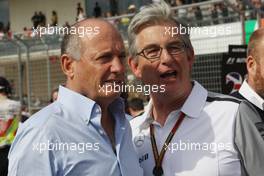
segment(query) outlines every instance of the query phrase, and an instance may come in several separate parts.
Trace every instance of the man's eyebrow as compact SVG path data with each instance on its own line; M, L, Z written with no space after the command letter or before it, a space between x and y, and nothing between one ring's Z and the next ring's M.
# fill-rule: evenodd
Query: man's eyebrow
M149 44L145 46L142 50L151 48L156 47L160 47L160 45L156 44Z
M183 41L179 40L175 40L170 42L169 41L166 45L179 44L183 44Z
M126 55L127 54L125 50L122 50L119 55Z
M114 54L109 50L104 50L106 51L102 51L95 54L94 57L95 59L103 56L110 56Z

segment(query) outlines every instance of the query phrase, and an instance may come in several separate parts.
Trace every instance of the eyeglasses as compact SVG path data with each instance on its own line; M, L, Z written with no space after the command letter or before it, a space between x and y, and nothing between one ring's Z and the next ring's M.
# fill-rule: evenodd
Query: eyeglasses
M163 48L159 46L150 46L141 50L140 52L136 54L146 58L147 60L154 61L159 60L163 49L166 49L169 54L173 56L179 55L180 54L185 51L186 45L183 43L178 43L176 44L171 44Z

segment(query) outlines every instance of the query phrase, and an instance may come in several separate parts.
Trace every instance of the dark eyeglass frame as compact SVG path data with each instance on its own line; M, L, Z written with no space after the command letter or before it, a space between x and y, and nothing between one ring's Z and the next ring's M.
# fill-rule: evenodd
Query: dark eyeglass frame
M169 54L173 56L176 56L184 52L187 47L185 43L181 42L180 45L181 43L181 47L179 51L175 53L170 52L168 49L170 46L171 45L166 46L167 47L156 46L159 47L159 52L158 56L154 57L147 57L145 52L147 49L151 49L147 47L148 48L143 48L140 52L136 53L136 56L138 56L138 55L143 57L148 60L153 62L154 61L160 60L160 57L162 53L163 49L166 49ZM170 44L172 45L174 44Z

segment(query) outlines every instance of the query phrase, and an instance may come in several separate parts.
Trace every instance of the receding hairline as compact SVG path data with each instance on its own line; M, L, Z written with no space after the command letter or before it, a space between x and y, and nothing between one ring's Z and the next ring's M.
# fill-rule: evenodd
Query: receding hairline
M71 34L71 33L66 36L65 36L62 43L62 47L61 48L62 54L66 54L78 60L81 56L81 52L83 45L83 43L86 38L87 37L81 37L77 34ZM70 28L84 28L89 27L93 28L98 27L99 31L99 36L100 34L100 33L104 33L106 29L107 29L109 33L109 30L114 33L115 33L120 36L121 40L122 38L117 29L110 23L107 20L94 18L88 18L90 19L86 19L79 22L77 22L70 26ZM96 37L96 36L97 35L93 36ZM88 39L91 40L91 38Z
M134 31L136 35L137 34L138 34L143 30L149 27L158 26L166 26L175 27L179 27L180 24L175 21L168 19L156 19L152 21L149 21L138 26L137 27Z
M259 29L255 31L254 31L250 38L248 45L248 56L250 56L250 55L254 57L258 58L258 54L260 50L259 47L261 47L261 45L264 45L264 29Z
M106 25L110 27L115 28L111 23L104 19L98 18L88 18L90 19L86 19L78 22L72 25L72 26L77 27L93 26L100 25L100 24L102 25Z

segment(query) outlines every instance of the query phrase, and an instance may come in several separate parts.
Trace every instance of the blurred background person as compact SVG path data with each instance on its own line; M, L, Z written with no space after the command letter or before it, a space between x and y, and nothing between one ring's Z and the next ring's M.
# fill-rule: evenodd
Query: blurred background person
M81 7L81 3L77 3L77 12L76 21L80 21L84 19L85 17L84 9Z
M97 18L102 16L102 13L101 8L98 3L97 1L95 4L95 5L93 13L94 13L94 17Z
M144 104L142 99L138 98L132 98L128 103L130 115L134 118L143 114L144 112Z
M51 21L51 26L57 26L58 22L58 17L57 12L53 10L52 12Z
M16 133L20 119L21 109L20 103L16 101L10 99L9 96L11 93L11 88L10 84L5 77L0 77L0 175L3 176L7 176L8 170L8 158L7 158L11 143L12 143Z
M58 96L58 88L57 88L53 89L53 90L51 94L50 104L51 103L52 103L57 100Z

